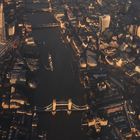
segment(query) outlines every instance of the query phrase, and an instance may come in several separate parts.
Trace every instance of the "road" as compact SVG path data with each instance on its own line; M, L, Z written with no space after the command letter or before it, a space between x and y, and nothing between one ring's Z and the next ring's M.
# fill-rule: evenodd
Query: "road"
M36 76L36 77L38 81L38 87L36 91L35 98L35 104L38 106L44 106L50 104L54 98L59 101L62 100L67 100L71 98L73 102L79 105L84 103L83 94L84 94L80 85L78 73L76 76L73 69L73 56L72 51L70 47L65 45L62 41L59 27L54 27L56 28L40 29L33 30L33 35L36 41L39 42L45 42L44 45L40 45L39 48L41 56L40 59L40 69ZM80 125L81 117L82 113L78 113L74 112L70 116L65 113L67 112L59 112L61 113L57 113L54 117L51 113L42 113L40 116L40 128L46 129L48 132L48 140L87 140L87 138L81 130ZM50 13L40 13L34 12L36 13L27 13L28 19L33 25L36 25L52 23L56 22L52 14ZM51 53L54 65L54 72L48 71L44 68L45 63L46 65L47 63L48 57L48 53ZM44 8L44 4L36 3L37 4L28 3L25 8L29 8L29 9L43 6Z

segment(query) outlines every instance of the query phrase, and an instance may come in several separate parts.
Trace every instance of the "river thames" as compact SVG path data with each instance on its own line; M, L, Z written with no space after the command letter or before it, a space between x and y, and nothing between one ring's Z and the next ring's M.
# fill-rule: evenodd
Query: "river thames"
M73 102L79 105L83 104L84 100L83 98L84 94L79 81L79 77L78 73L75 74L74 69L75 61L74 61L72 49L64 44L61 37L60 28L57 27L53 28L37 29L33 30L33 36L37 42L44 42L38 46L40 53L40 69L36 76L38 83L38 87L35 94L35 104L38 106L45 106L51 103L53 99L56 99L57 101L64 100L66 101L71 98ZM48 140L87 140L87 138L81 130L81 117L82 113L77 112L73 112L70 116L65 112L59 112L54 116L50 113L44 113L40 114L40 128L48 131ZM31 12L26 13L29 22L34 26L42 24L55 23L56 21L52 13L38 12L33 12L29 11ZM47 7L47 3L38 3L34 4L29 2L25 5L27 9L33 10ZM54 67L54 72L48 71L43 66L47 64L48 58L48 54L51 53Z

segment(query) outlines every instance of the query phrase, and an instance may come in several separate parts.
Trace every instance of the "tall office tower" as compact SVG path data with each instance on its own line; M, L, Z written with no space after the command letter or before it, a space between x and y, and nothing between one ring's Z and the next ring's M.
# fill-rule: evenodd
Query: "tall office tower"
M140 26L136 25L129 25L128 28L129 33L136 36L140 38Z
M5 26L5 21L3 9L3 3L0 3L0 42L4 42L6 39Z
M102 15L104 16L100 16L99 19L100 26L101 30L101 32L105 31L108 27L109 28L111 20L111 19L110 15Z

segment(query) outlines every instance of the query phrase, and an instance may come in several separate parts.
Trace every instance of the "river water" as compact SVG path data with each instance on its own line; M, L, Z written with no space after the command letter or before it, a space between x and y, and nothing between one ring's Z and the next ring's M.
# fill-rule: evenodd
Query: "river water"
M75 75L73 67L73 56L71 48L67 46L62 42L61 35L59 27L54 27L56 28L38 29L33 30L33 35L36 41L39 42L45 42L44 45L39 45L39 50L41 55L40 60L40 69L36 76L38 83L38 87L35 96L35 104L38 106L44 106L50 104L54 98L59 101L62 100L67 100L71 98L73 102L79 105L84 103L83 96L83 91L80 86L78 73L77 75ZM80 127L82 113L76 112L72 112L71 116L70 114L68 116L66 112L59 112L54 116L50 113L44 113L40 114L40 128L48 131L48 140L87 140L87 138L81 130L81 125ZM36 13L29 12L31 13L26 13L29 21L34 25L52 23L56 22L53 16L53 14L49 13L40 13L34 12ZM54 70L53 72L49 71L45 71L47 70L43 66L47 64L48 58L48 53L51 53L52 55L53 62L54 66ZM38 9L42 8L47 7L47 4L43 3L44 4L39 3L33 4L28 1L28 4L26 4L26 8L31 9Z

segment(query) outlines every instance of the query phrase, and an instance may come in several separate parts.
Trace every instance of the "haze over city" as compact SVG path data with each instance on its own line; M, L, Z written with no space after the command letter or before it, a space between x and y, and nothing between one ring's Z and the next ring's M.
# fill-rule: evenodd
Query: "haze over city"
M0 140L140 140L140 46L140 0L0 0Z

